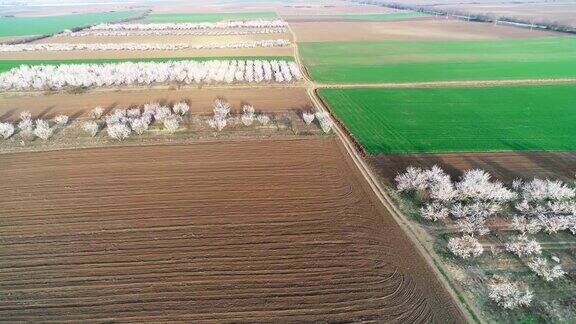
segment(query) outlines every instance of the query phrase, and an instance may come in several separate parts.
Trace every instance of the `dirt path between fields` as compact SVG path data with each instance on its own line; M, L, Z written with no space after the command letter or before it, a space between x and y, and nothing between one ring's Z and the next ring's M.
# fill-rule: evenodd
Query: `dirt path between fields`
M330 111L324 104L317 93L318 85L312 80L307 71L300 56L298 48L298 39L296 33L288 26L289 30L292 34L294 54L295 61L299 66L303 74L308 93L315 107L320 111L327 112L331 117L334 125L333 129L348 154L378 200L390 214L396 222L409 238L412 242L416 251L426 260L430 269L435 275L439 282L449 294L453 300L453 304L457 306L461 316L469 322L479 322L477 315L479 311L471 308L472 303L466 300L464 296L452 282L450 278L446 275L447 271L443 268L441 258L433 252L433 248L430 243L420 240L415 227L411 225L384 190L377 178L372 172L358 152L354 144L344 129L331 114Z

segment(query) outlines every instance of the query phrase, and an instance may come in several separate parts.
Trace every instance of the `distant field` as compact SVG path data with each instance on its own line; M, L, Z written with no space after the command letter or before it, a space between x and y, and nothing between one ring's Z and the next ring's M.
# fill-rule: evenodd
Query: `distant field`
M172 14L149 14L140 21L153 23L174 22L213 22L225 20L259 19L262 18L278 18L277 14L273 12L236 12L232 13L194 13Z
M576 150L576 116L574 112L576 101L576 85L544 85L542 86L516 86L477 88L469 88L457 87L453 88L399 89L324 89L319 92L336 115L369 153L446 152L460 152L548 150Z
M135 62L162 62L171 61L192 60L196 61L211 60L217 60L221 59L224 60L228 59L232 60L236 59L247 60L281 60L292 61L294 57L286 56L267 56L263 57L257 56L252 57L248 56L244 57L182 57L172 58L168 57L162 58L140 58L118 59L81 59L59 60L0 60L0 73L23 65L48 65L71 64L98 63L128 62L126 61Z
M20 17L0 18L0 36L15 36L38 35L52 34L67 29L107 22L111 22L126 19L136 15L131 11L123 12L107 12L79 14L56 16L30 17Z
M337 15L338 18L357 20L384 21L391 20L414 18L421 17L427 17L431 15L418 12L399 12L397 13L392 13L370 14L347 14Z
M324 82L346 82L355 83L378 82L407 82L428 81L471 80L530 79L576 77L576 37L547 37L543 38L492 40L411 41L370 41L322 42L302 43L299 47L305 63L314 80Z

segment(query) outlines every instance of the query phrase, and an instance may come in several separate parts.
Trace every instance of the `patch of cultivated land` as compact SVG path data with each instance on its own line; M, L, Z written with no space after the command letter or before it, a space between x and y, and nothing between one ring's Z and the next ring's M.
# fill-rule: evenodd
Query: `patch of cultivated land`
M386 21L393 20L412 19L424 17L430 17L429 15L417 12L406 11L408 12L401 11L396 12L380 13L364 13L330 14L307 15L305 14L291 15L284 15L283 18L291 22L298 22L307 21L311 22L332 21Z
M139 58L135 57L127 58L103 58L69 59L61 59L49 60L45 59L27 60L21 60L17 59L13 60L0 60L0 73L23 65L49 65L72 64L80 64L91 63L98 64L124 62L163 62L181 60L192 60L196 61L215 60L232 60L236 59L249 60L256 60L260 59L273 60L293 60L293 58L289 56L245 56L241 57L231 56L219 56L209 57L205 56L201 57L178 57L162 57L164 58L152 57L149 58L145 57ZM213 51L207 49L207 53Z
M87 57L95 59L121 59L144 58L158 58L191 59L211 57L217 58L222 57L251 57L258 56L262 57L269 56L289 56L293 54L293 49L287 46L285 47L277 47L265 48L261 47L253 48L235 48L213 49L194 49L172 50L157 50L135 51L124 50L112 51L90 51L86 50L66 51L62 52L52 51L20 52L0 53L0 60L39 60L43 59L50 60L66 60L81 59Z
M75 117L87 117L91 109L100 106L106 109L123 108L139 106L152 102L159 102L163 104L172 104L176 102L186 101L190 106L190 113L212 113L213 103L216 98L226 99L232 106L232 111L237 113L243 104L253 105L258 111L269 112L304 110L310 109L311 102L304 88L244 88L236 89L216 88L192 89L175 90L143 89L116 91L92 91L80 94L59 93L50 95L37 94L23 95L10 95L6 94L0 96L0 120L17 120L21 111L30 111L35 118L52 118L60 113Z
M421 17L428 17L429 15L423 13L407 11L408 12L400 12L380 14L343 14L338 16L341 18L351 20L370 20L379 21L394 20L414 18Z
M292 40L291 33L276 33L274 34L258 34L236 35L207 36L197 35L173 35L167 36L163 35L159 36L154 35L122 36L63 36L44 38L33 43L143 43L166 44L181 44L200 45L210 43L224 43L248 41L270 40L281 39L285 39ZM232 29L236 31L241 29Z
M2 183L0 235L5 248L0 250L0 290L4 293L0 316L7 321L82 321L95 320L136 321L305 321L460 322L464 320L393 219L380 209L334 138L297 140L229 142L165 146L147 146L0 155Z
M387 184L394 185L394 179L398 174L403 172L410 166L425 168L430 168L434 165L438 165L457 180L465 170L480 169L487 171L496 178L509 183L518 178L530 179L534 177L542 178L559 179L569 182L573 181L576 170L576 152L494 152L492 153L446 153L432 154L428 153L420 154L380 154L368 156L371 165Z
M192 48L177 50L148 50L90 51L86 50L68 51L0 52L0 60L54 60L81 59L85 58L98 59L151 58L172 58L221 57L239 56L243 57L260 56L289 56L293 55L293 49L289 46L284 47L273 47L206 49L196 49ZM34 43L80 43L84 44L103 43L135 43L158 44L187 44L193 47L201 45L235 43L239 42L283 39L288 41L293 37L288 33L272 34L233 35L219 36L197 36L189 35L161 36L111 36L51 37L40 40Z
M275 12L223 12L219 13L153 13L148 15L139 21L149 23L166 23L203 22L216 22L224 20L242 20L265 19L271 19L279 17Z
M300 42L347 41L372 40L469 40L492 39L523 38L551 36L557 36L562 34L552 32L534 31L527 29L491 24L466 22L458 20L429 18L418 18L407 20L385 21L326 21L320 17L311 21L301 22L288 18L291 27L297 35Z
M87 26L99 23L119 21L125 19L135 16L138 13L131 11L123 11L119 12L111 12L89 13L54 16L28 17L0 17L0 36L14 36L37 35L53 34L61 31L65 29L71 29L77 27Z
M391 82L443 81L462 80L499 80L569 78L576 77L576 37L548 37L546 38L466 41L462 40L446 41L382 41L360 42L330 42L302 43L299 47L307 69L314 79L321 82L348 82L352 83Z
M496 17L502 17L520 19L527 22L542 23L557 23L566 25L576 27L576 4L572 1L561 3L540 3L536 2L524 3L512 3L478 4L441 5L433 7L445 10L456 10L462 12L489 15Z
M447 88L380 89L321 89L319 92L336 116L347 128L368 153L444 152L487 151L576 150L576 115L573 111L576 100L576 84L563 85L515 86L465 88L461 87Z

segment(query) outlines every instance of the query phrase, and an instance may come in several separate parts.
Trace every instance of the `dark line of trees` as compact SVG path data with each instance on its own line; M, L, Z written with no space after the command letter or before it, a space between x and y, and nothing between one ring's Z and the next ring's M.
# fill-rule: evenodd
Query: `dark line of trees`
M432 8L431 6L419 5L410 5L394 2L390 2L378 0L349 0L357 3L381 6L402 10L410 10L423 13L440 16L446 16L469 21L481 22L485 22L510 25L524 28L550 30L555 31L576 34L576 28L572 26L564 24L558 22L546 21L533 22L513 17L499 16L487 13L474 13L450 9L444 9Z

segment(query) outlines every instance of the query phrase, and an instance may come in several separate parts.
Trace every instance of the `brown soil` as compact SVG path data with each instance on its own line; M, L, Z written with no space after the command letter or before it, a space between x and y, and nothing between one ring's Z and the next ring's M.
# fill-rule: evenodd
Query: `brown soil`
M275 11L282 15L285 14L298 14L329 13L333 14L350 13L365 13L388 12L392 9L373 5L357 4L343 0L326 0L316 3L312 3L308 0L294 0L289 3L269 2L264 1L252 2L223 2L220 0L204 0L202 1L172 2L163 1L149 4L153 9L155 13L183 13L187 12L202 13L235 12L246 12Z
M299 322L344 322L367 321L408 323L425 322L463 322L463 318L422 259L416 253L395 222L375 204L334 137L325 139L229 142L165 146L146 146L0 155L1 196L0 235L4 249L0 249L0 290L3 294L0 317L9 321L130 321Z
M479 168L487 171L498 179L509 182L518 177L528 179L535 177L543 178L560 179L573 182L576 171L576 152L507 152L505 153L456 153L434 154L382 154L368 158L374 169L387 183L393 182L395 176L405 170L407 166L428 167L438 165L455 177L460 176L464 170Z
M88 36L76 37L66 36L45 38L34 43L151 43L170 44L185 43L183 44L199 45L209 43L220 43L246 41L268 40L275 39L291 39L291 33L279 33L275 34L261 34L239 35L205 36L183 35L155 36Z
M66 51L62 52L52 51L22 52L0 52L0 60L18 60L27 59L31 60L48 59L61 59L104 58L147 58L170 57L207 57L230 56L292 56L294 50L289 46L287 47L261 48L197 49L190 49L170 51L161 51L157 50L145 51ZM260 40L285 39L291 40L291 33L284 33L280 34L244 35L209 36L192 36L188 35L176 36L116 36L54 37L41 39L36 43L131 43L190 44L195 47L202 44Z
M291 22L290 26L296 34L300 42L327 41L386 40L423 40L460 39L464 40L475 39L493 39L556 36L561 35L555 32L531 31L527 29L483 23L467 22L449 19L440 19L421 18L417 19L392 21L359 21L353 22L345 21L323 22Z
M553 22L576 27L576 5L573 1L572 3L509 3L503 4L499 3L491 4L469 4L447 5L441 5L434 8L456 10L463 12L491 15L495 17L505 17L521 19L528 22L543 23Z
M70 94L62 93L50 95L24 96L15 95L11 96L7 95L0 96L0 121L18 119L19 113L25 110L30 111L35 118L50 118L58 114L67 114L74 117L83 116L96 106L101 106L105 108L125 108L157 101L165 104L169 104L180 101L188 101L191 107L190 113L207 113L212 111L212 102L219 97L224 98L231 104L234 111L239 110L242 104L251 104L258 110L266 112L307 109L312 106L310 100L304 88L256 88L234 89L193 89L169 90L151 90L147 89L115 91L93 91L81 94Z
M284 47L264 48L217 49L192 49L169 51L160 51L156 50L152 51L67 51L63 52L51 51L25 52L8 52L0 53L0 60L39 60L44 59L48 60L81 59L88 57L92 59L110 59L117 58L121 59L128 58L153 58L188 57L192 59L195 57L212 57L235 56L239 57L248 56L292 56L294 50L290 47Z

